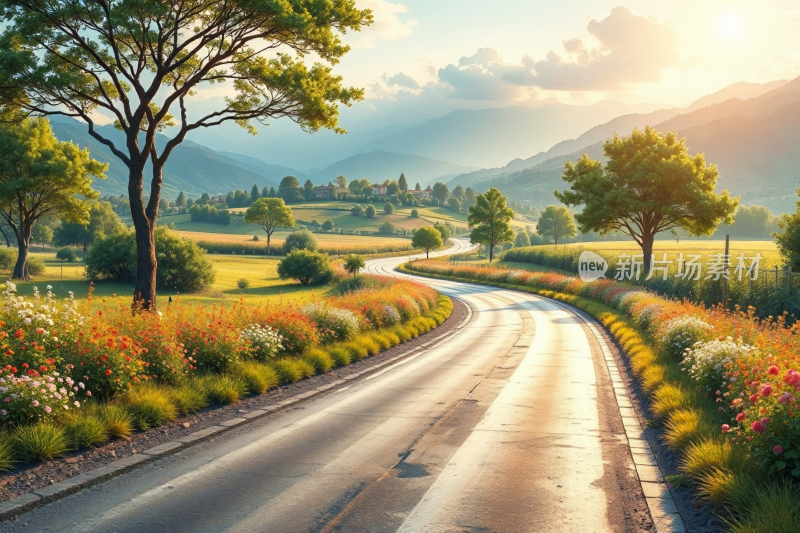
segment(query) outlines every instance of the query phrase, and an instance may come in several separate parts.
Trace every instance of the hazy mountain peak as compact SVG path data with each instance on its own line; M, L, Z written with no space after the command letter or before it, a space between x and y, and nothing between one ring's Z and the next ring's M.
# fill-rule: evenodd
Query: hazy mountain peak
M757 83L739 82L730 85L718 91L700 98L691 104L686 108L686 112L690 112L732 99L747 100L758 97L783 86L790 82L786 80L779 80L761 84Z

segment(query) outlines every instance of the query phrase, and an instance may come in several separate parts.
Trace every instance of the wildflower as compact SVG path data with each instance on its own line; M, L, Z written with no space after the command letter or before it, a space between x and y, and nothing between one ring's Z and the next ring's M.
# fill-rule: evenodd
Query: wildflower
M787 403L791 397L791 394L787 392L786 392L779 397L778 400L781 403Z
M33 399L32 404L34 407L38 407L40 405L38 401Z
M751 429L756 432L760 434L764 433L766 428L765 427L761 421L754 421L751 425Z
M767 371L769 375L778 375L779 373L779 369L777 366L773 365L769 367Z
M746 419L746 415L747 416L745 412L740 412L736 417L736 421L740 423L742 422Z
M725 433L729 431L730 430L730 426L727 424L723 424L721 428L722 433Z
M773 448L773 453L777 454L775 455L779 455L783 452L783 448L779 445L775 445Z
M762 419L761 422L764 426L768 425L770 423L770 419L765 417L765 418Z
M51 407L47 406L44 407L45 412L49 414L52 410Z
M760 392L762 396L770 396L773 391L772 386L768 384L764 384L761 388Z
M7 415L7 411L3 409L1 410L0 411L0 415L5 416Z
M92 393L91 395L91 391L86 391L87 396L91 397Z
M758 394L753 394L749 397L749 401L752 403L756 403L758 400Z
M78 401L74 401L76 402L73 402L76 407L80 407L80 402Z

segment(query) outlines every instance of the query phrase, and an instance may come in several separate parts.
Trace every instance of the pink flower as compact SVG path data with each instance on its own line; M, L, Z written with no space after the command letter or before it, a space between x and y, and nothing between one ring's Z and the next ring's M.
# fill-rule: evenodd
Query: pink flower
M756 403L758 399L758 395L757 394L753 394L749 397L749 401L752 403Z
M779 445L775 445L773 449L773 453L777 454L775 455L779 455L781 454L783 450L781 446Z
M779 397L778 400L781 403L787 403L791 397L791 394L787 392L786 392Z
M33 400L32 403L33 406L35 407L39 406L39 402L37 400Z
M0 415L5 416L7 415L7 411L3 409L1 410L0 411Z
M751 424L751 429L756 432L762 435L765 431L765 427L762 422L758 421L756 421Z
M768 368L767 373L771 375L778 375L779 373L779 368L775 365L773 365Z
M762 396L770 396L773 391L772 387L770 384L766 384L761 387L761 388L760 392Z
M49 406L45 406L44 408L45 412L49 414L52 410Z
M91 397L92 393L91 395L91 391L87 391L86 394Z
M718 396L721 395L721 391L719 390L718 390L714 393Z
M727 424L723 424L721 428L722 433L725 433L729 431L730 430L730 426Z
M768 425L770 423L770 419L765 417L765 418L762 419L761 422L764 426Z
M737 414L736 418L737 422L743 422L746 418L747 415L746 412L742 412L738 414Z

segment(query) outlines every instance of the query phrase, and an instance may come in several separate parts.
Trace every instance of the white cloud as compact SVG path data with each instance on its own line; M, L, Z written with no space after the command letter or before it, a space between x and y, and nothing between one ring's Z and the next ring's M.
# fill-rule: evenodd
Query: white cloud
M372 25L363 29L359 32L348 33L343 39L354 48L371 48L375 46L375 40L382 40L394 41L412 34L413 29L421 24L417 19L405 17L410 12L407 6L385 0L357 0L357 7L361 9L371 9L373 14L373 21Z

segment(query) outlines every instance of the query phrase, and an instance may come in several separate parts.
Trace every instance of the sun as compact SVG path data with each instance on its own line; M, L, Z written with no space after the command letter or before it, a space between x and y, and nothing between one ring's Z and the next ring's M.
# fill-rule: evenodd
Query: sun
M718 29L719 34L723 37L730 40L735 40L742 34L743 28L743 21L739 16L730 14L724 16L719 20Z

